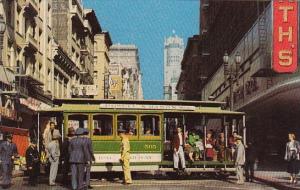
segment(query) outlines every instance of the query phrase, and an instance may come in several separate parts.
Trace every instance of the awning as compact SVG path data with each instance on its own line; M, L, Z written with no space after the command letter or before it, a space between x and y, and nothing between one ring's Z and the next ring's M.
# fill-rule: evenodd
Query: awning
M14 81L14 77L15 78L13 73L9 70L5 69L1 64L0 66L0 80L3 84L4 83L8 85L12 85L10 84Z

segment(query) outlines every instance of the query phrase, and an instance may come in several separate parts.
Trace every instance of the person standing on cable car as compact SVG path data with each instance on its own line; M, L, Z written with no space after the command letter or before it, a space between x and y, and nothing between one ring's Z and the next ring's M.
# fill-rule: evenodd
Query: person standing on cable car
M178 166L179 164L179 158L181 162L182 171L184 172L186 167L185 163L184 148L185 143L184 140L185 138L181 128L179 127L177 127L177 131L174 135L172 140L173 154L174 166L174 170L178 172L179 170Z

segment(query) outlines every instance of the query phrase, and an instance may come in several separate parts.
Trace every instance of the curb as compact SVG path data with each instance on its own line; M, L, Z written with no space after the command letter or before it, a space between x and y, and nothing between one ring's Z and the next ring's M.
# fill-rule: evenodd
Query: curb
M254 177L255 180L262 182L275 188L283 190L300 190L300 187L295 187L291 186L276 182L271 180L258 177Z

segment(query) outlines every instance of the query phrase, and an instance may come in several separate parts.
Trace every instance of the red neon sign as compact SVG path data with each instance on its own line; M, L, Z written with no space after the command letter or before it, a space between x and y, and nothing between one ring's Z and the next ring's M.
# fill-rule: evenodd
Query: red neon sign
M273 64L273 70L278 73L291 73L296 71L297 67L298 37L298 4L297 0L272 0L273 6L273 61L272 66Z

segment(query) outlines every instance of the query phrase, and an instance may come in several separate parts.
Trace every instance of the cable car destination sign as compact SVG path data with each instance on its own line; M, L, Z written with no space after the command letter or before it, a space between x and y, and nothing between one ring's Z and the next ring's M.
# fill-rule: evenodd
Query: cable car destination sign
M291 73L295 72L297 68L298 50L298 7L298 0L272 0L273 16L273 52L272 50L273 61L272 66L274 71L278 73Z
M113 109L136 109L153 110L188 110L192 111L196 109L195 106L188 106L170 105L151 105L131 104L100 104L100 108Z

